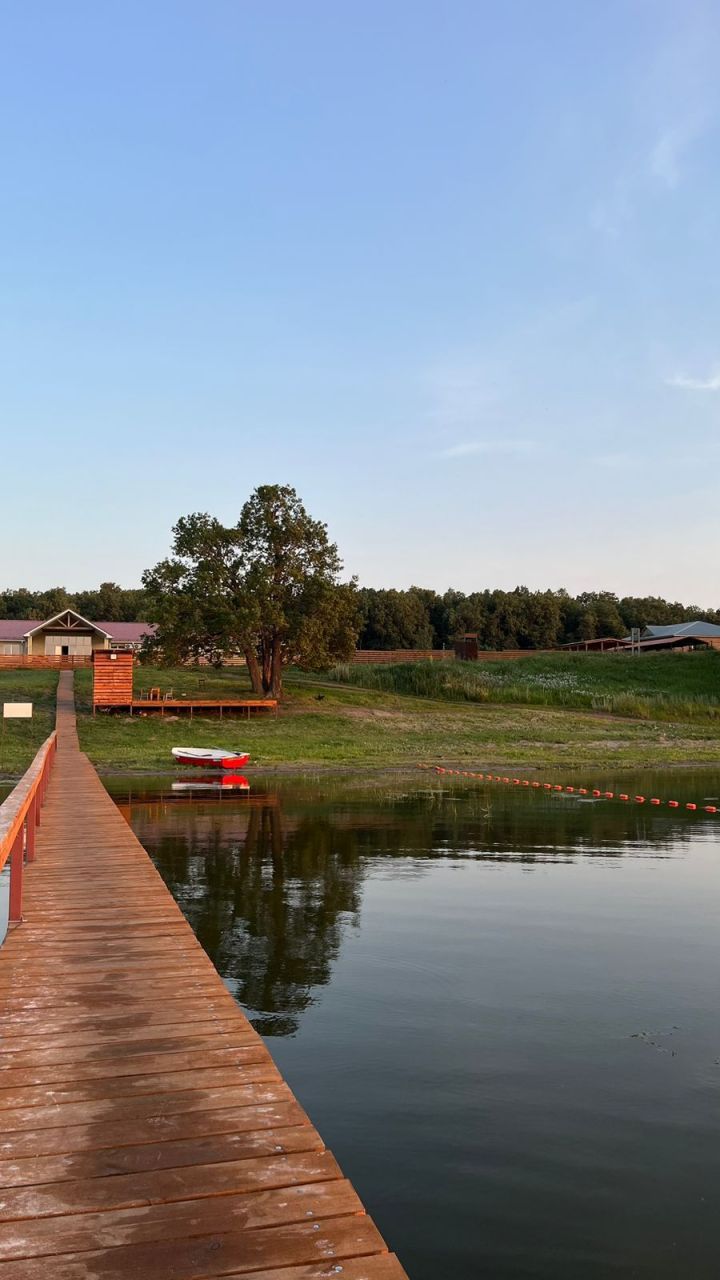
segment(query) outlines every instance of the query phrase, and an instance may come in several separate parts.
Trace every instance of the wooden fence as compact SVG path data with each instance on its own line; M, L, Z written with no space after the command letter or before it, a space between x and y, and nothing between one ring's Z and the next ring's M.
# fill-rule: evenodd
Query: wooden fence
M350 664L391 664L417 662L421 661L456 660L456 655L453 649L435 650L398 649L394 650L356 650L354 655L350 660ZM479 651L476 661L509 661L530 657L549 652L545 650L515 649Z
M74 655L58 656L42 655L34 656L18 654L0 654L0 670L11 669L73 669L91 667L92 659L90 655Z
M376 664L447 660L454 660L455 656L453 649L424 650L418 649L398 649L396 650L356 650L349 662L356 664Z

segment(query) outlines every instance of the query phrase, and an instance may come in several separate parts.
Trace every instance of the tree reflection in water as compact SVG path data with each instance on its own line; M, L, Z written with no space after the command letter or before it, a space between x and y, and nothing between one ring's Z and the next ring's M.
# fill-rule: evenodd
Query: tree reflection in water
M292 1036L319 989L328 983L346 931L358 926L364 877L379 860L395 860L392 875L421 877L434 859L477 859L527 864L566 862L580 856L615 857L629 847L637 857L645 845L655 859L687 839L687 828L665 811L578 802L569 798L448 783L406 789L349 785L347 780L288 780L264 794L255 787L251 796L195 799L169 794L166 782L132 784L117 779L109 787L216 966L261 1034Z
M207 802L174 810L171 802L162 820L146 827L137 806L133 804L133 825L202 944L232 991L247 1009L256 1029L266 1035L287 1035L296 1032L300 1015L313 1001L313 989L329 983L333 963L339 952L344 928L358 921L362 864L357 832L335 828L327 818L306 816L288 825L276 796L256 797L249 808L239 812L224 801L213 811Z

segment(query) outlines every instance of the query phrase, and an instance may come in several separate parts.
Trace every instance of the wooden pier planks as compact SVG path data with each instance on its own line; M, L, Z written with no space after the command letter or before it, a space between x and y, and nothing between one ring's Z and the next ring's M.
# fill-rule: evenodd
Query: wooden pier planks
M403 1280L405 1274L279 1073L265 1046L235 1003L154 868L77 745L71 672L61 674L58 696L58 751L37 842L37 861L25 871L25 920L0 947L0 1277L4 1280L194 1280L219 1276L273 1280Z

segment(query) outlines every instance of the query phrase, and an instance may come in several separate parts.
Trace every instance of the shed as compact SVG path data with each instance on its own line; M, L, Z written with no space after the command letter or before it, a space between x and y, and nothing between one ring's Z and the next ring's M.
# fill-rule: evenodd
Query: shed
M97 707L131 706L133 699L133 672L134 658L131 651L118 651L98 649L93 653L93 710Z
M479 656L478 633L464 633L463 635L456 637L453 641L456 658L463 660L470 660L477 661Z

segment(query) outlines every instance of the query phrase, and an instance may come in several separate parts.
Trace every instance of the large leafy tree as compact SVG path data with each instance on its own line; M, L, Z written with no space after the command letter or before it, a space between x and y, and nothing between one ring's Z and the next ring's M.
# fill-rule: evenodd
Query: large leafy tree
M342 565L336 545L329 540L326 525L311 518L293 487L268 484L257 488L243 507L238 524L228 527L207 514L194 514L181 518L173 529L173 554L142 576L150 598L150 615L159 628L150 645L167 663L203 658L215 664L234 654L244 653L254 691L280 697L283 669L289 662L310 670L322 670L352 655L359 625L355 584L340 582Z

